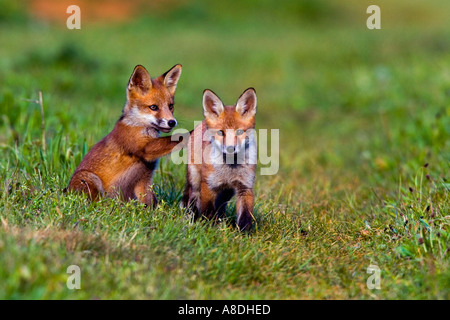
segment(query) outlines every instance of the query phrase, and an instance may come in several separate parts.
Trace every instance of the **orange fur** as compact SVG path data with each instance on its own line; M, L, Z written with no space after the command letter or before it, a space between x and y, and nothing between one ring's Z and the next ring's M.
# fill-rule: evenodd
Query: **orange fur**
M183 206L191 208L197 217L203 216L209 218L223 216L228 201L236 194L237 200L237 225L240 230L251 230L253 218L253 189L256 165L256 144L252 131L255 127L256 101L256 94L254 89L250 88L243 92L235 106L224 106L221 100L210 90L205 90L203 98L203 104L205 119L200 125L195 128L188 145L188 153L189 163L187 169L187 182L182 202ZM242 155L241 162L236 161Z
M85 192L92 200L96 200L102 195L117 197L125 201L135 199L147 205L152 206L156 205L156 198L151 189L153 172L157 164L157 159L184 146L188 141L187 136L183 136L183 143L178 142L182 135L173 140L171 136L159 137L159 131L168 132L177 124L173 114L174 96L177 82L181 73L181 65L175 65L171 70L153 80L143 66L136 66L129 81L127 89L127 101L122 115L111 132L93 147L84 158L73 175L68 186L68 190Z

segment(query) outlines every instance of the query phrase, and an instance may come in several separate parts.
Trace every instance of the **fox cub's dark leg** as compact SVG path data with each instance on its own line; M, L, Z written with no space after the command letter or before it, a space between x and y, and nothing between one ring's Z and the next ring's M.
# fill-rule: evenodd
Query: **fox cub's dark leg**
M215 207L214 205L216 196L215 192L212 191L206 181L202 181L200 187L200 211L202 216L207 218L210 219L214 217L215 213Z
M184 208L188 208L193 204L189 202L191 201L190 200L192 192L192 186L190 182L188 181L186 184L185 188L181 202L181 207Z
M181 207L183 208L187 208L192 211L194 215L194 219L198 219L201 215L200 214L200 185L195 185L190 182L189 168L188 167L187 177L187 181L185 189L183 195L181 203Z
M254 220L253 214L254 198L252 189L243 187L237 189L237 199L236 203L237 217L237 225L240 231L248 231L252 228L253 218Z
M69 191L78 191L86 193L92 201L97 201L101 195L105 192L102 181L97 175L88 171L82 170L75 173L71 179L68 188Z
M215 201L215 209L217 213L218 218L222 218L225 216L226 208L228 203L234 195L234 190L232 189L225 189L219 193Z

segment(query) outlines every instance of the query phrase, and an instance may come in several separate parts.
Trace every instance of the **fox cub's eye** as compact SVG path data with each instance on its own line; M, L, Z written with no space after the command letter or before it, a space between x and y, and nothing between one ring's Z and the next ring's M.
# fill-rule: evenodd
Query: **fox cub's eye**
M152 105L148 107L150 108L150 109L154 111L158 110L158 106L156 105Z
M236 135L241 135L245 132L241 129L237 129L239 130L236 130Z
M174 108L174 104L169 104L169 109L172 111Z
M217 133L218 136L224 136L224 131L220 130L218 130Z

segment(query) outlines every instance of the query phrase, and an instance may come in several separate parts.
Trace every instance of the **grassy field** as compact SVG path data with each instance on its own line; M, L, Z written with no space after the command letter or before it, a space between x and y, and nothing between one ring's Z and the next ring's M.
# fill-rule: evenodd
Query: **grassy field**
M170 8L162 5L141 9L142 14L129 21L114 23L83 21L81 30L68 30L64 22L47 23L30 18L16 2L1 0L0 29L0 299L450 299L450 249L450 18L450 3L439 1L377 1L382 11L382 30L367 30L366 25L368 1L297 1L281 6L276 1L236 1L219 3L171 1ZM202 119L201 97L203 89L210 88L230 105L246 87L255 86L258 96L257 128L280 129L280 170L275 176L256 176L256 226L250 235L239 233L232 223L192 222L179 205L185 177L185 167L172 164L169 157L161 160L154 184L160 204L156 210L108 199L92 204L83 196L62 194L78 164L89 149L112 129L125 103L125 87L135 64L142 64L156 77L177 63L183 63L183 72L177 90L175 115L181 128L193 129L193 121ZM81 290L67 289L67 266L78 265L81 269ZM371 290L366 286L368 265L377 265L381 271L381 289ZM36 102L40 90L43 95L44 118Z

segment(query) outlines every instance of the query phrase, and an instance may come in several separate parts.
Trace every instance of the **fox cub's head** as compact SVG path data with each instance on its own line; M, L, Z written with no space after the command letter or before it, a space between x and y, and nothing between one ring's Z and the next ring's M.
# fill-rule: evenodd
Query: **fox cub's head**
M203 96L203 106L206 125L210 135L213 145L225 154L236 154L243 150L254 138L253 133L255 126L255 119L257 104L256 92L253 88L249 88L242 93L235 106L225 106L217 95L210 90L205 90Z
M123 111L122 119L127 125L149 128L153 128L158 131L169 132L178 124L173 115L174 109L174 96L177 84L183 67L178 63L168 71L155 79L151 78L147 70L141 65L136 66L130 78L127 89L127 102Z

